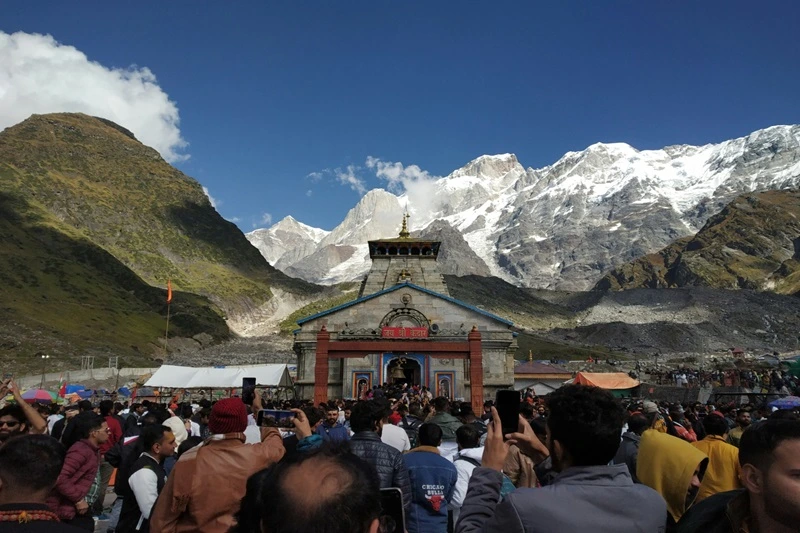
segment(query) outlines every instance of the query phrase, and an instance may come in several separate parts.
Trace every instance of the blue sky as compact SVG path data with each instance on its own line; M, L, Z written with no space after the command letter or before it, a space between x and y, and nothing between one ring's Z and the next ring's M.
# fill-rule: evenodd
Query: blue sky
M4 0L0 31L50 34L60 44L72 46L107 69L147 66L180 114L180 135L189 145L178 151L191 157L175 165L209 189L221 214L249 232L267 213L275 222L286 215L331 230L358 201L359 192L335 179L335 170L349 167L370 188L386 185L365 166L366 157L417 165L433 175L445 175L481 154L514 152L524 166L540 167L556 161L565 151L580 150L595 142L627 142L638 148L658 148L669 144L717 142L772 125L800 123L800 31L800 3L786 0L757 5L751 2L449 2L49 2ZM329 169L318 181L308 176Z

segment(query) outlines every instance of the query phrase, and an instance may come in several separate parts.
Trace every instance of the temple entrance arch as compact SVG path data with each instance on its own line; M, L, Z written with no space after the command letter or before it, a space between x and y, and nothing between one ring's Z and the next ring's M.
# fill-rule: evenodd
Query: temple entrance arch
M410 356L405 354L401 355L388 354L389 358L385 360L384 369L384 382L391 384L407 384L408 386L419 385L426 385L423 372L424 361L420 361L416 358L423 357L418 355Z

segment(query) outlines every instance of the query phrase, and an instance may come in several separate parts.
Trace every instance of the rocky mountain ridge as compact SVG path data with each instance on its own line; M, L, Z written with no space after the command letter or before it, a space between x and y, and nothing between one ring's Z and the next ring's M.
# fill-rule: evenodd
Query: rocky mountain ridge
M711 217L695 236L678 240L655 254L650 254L614 269L595 285L597 290L644 288L668 288L702 286L726 289L768 290L783 294L800 294L800 190L793 189L744 195L735 199L719 213Z
M597 143L580 152L569 152L553 164L539 169L524 168L513 154L479 157L447 176L429 182L429 204L422 209L406 194L398 196L378 188L367 193L337 227L318 241L296 232L292 254L281 253L282 245L269 238L255 237L271 230L257 230L247 236L281 270L307 280L327 284L358 279L369 268L366 240L396 235L407 201L413 230L422 231L435 220L453 227L495 276L520 286L564 290L587 290L614 267L667 246L676 239L695 234L710 217L743 192L800 187L800 126L772 126L733 140L702 146L676 145L657 150L638 150L624 143Z

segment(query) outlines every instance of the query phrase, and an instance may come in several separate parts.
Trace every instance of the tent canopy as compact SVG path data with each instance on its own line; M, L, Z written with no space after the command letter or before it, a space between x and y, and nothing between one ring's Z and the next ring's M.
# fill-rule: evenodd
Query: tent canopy
M572 383L578 384L594 386L609 390L630 389L639 386L640 382L632 378L628 374L622 373L597 373L579 372Z
M256 378L256 385L270 387L291 387L292 383L286 364L266 364L264 365L252 365L217 367L188 367L169 365L162 365L144 385L149 387L186 388L237 388L242 386L242 378L247 377Z

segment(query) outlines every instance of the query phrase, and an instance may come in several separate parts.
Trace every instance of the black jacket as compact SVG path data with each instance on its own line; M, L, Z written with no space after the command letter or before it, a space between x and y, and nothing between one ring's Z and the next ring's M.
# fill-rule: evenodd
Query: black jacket
M62 418L55 422L51 431L50 435L57 440L61 441L61 437L62 437L66 422L66 418Z
M696 504L692 505L682 517L675 530L678 533L738 533L741 529L741 525L749 516L749 496L745 488L713 495Z
M402 458L402 454L394 448L382 442L378 434L371 431L365 431L354 434L350 440L350 451L374 466L380 479L380 488L386 488L395 487L400 489L403 495L404 506L407 514L410 510L411 500L411 485L408 471Z
M149 533L149 519L143 518L143 514L134 495L130 497L123 498L123 503L118 524L116 531L120 533L132 533L136 532L145 533ZM155 461L152 457L142 454L132 466L128 475L128 480L135 473L140 470L146 468L154 472L157 479L157 493L160 494L165 484L166 476L163 465ZM132 489L128 489L132 494Z
M138 436L133 437L124 437L107 452L105 456L105 460L117 469L114 490L118 497L133 496L128 483L128 479L131 473L131 468L144 450L144 448Z

